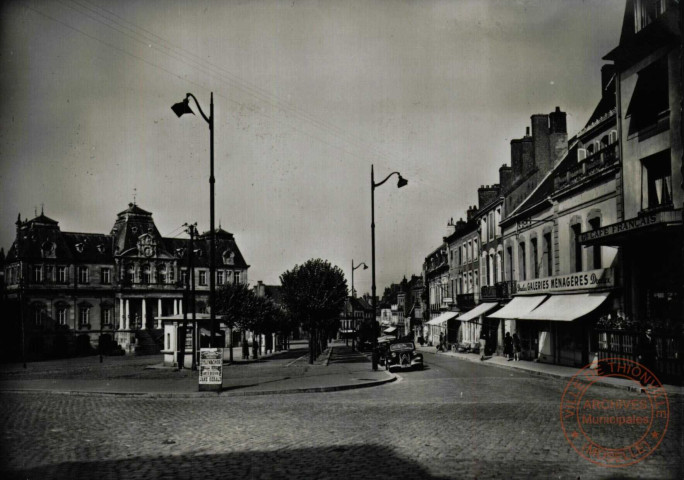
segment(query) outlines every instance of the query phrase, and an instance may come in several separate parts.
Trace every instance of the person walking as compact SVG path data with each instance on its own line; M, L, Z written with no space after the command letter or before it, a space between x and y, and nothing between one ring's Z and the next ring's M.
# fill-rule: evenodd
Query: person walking
M480 344L480 361L484 361L485 357L485 353L487 342L487 338L485 330L483 326L481 329L479 342Z
M517 333L514 333L513 336L514 359L516 361L520 361L520 356L522 348L521 343L521 341Z
M513 340L511 336L510 332L506 332L504 339L504 355L507 359L509 361L513 360Z
M656 357L657 359L657 351L655 339L652 335L652 329L648 328L645 332L645 334L639 341L639 354L637 358L638 362L649 370L655 375L657 376L656 370L657 364ZM640 380L643 386L645 386L643 380Z
M444 333L442 332L440 332L439 339L439 343L437 347L437 351L444 351Z

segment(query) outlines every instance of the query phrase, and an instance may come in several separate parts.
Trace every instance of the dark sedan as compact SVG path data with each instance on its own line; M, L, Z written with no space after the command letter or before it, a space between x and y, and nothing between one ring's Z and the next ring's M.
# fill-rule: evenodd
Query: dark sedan
M421 353L416 352L414 343L410 341L406 341L404 342L398 342L390 344L386 359L386 368L391 371L393 369L409 369L414 368L423 369L423 357Z

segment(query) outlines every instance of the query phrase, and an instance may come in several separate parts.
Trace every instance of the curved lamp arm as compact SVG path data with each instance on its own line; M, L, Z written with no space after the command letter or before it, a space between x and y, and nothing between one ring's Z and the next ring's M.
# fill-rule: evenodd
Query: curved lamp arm
M211 126L213 122L211 121L214 120L206 116L201 107L196 97L191 93L187 93L186 96L186 100L187 102L188 98L192 98L194 101L201 115L207 123Z
M363 266L364 268L364 270L369 268L368 267L365 263L366 262L362 262L354 267L353 266L353 270L355 270Z
M398 177L398 182L397 187L400 188L406 185L407 185L408 181L402 177L400 173L397 171L391 173L381 181L377 183L373 182L372 185L373 189L380 186L386 182L392 175L396 174Z

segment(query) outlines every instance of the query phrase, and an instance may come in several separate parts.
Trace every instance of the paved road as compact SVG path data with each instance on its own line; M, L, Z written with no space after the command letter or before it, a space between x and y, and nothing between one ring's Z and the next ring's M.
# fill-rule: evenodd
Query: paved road
M648 459L628 469L612 470L594 465L580 458L564 439L559 420L559 403L565 385L562 381L466 362L440 355L426 354L426 370L401 373L401 380L380 387L342 392L234 398L157 399L17 394L6 394L0 407L2 478L95 478L99 479L172 478L308 479L387 478L545 478L683 478L682 399L670 399L670 426L664 442ZM601 387L596 391L608 399L639 399L639 394Z

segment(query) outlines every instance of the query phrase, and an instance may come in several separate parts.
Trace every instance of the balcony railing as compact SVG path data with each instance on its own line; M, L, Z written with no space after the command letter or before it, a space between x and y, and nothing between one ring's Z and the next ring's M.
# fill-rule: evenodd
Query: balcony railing
M471 293L469 294L456 294L456 303L459 308L464 309L472 309L475 305L475 295Z
M513 281L506 281L502 282L498 282L493 286L485 286L481 287L481 298L484 300L505 299L509 299L516 291L516 283Z
M614 142L589 156L563 174L556 176L554 180L555 189L557 190L569 187L582 182L588 177L619 162L619 151L617 142Z

